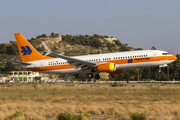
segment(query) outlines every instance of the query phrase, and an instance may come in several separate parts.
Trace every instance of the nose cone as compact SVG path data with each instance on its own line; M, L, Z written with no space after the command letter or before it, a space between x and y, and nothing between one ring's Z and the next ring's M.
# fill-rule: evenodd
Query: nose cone
M172 56L171 60L172 59L173 60L177 60L177 57L176 56Z

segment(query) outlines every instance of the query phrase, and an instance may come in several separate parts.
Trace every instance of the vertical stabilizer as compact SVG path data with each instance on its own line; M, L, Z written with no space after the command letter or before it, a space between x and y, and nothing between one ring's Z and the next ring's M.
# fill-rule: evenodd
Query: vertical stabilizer
M41 55L40 52L39 54L37 50L36 52L36 49L20 34L22 33L14 33L15 38L18 46L19 51L22 61L23 62L27 62L39 60L46 59L51 59L51 57Z

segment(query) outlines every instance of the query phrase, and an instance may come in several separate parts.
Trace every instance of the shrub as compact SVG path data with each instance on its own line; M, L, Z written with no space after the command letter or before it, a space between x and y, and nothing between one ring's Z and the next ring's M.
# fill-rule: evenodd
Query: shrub
M111 83L111 86L114 87L119 87L119 84L117 83Z
M122 87L124 86L121 82L121 84L118 85Z
M74 76L70 76L69 81L70 79L70 83L74 83L75 77Z
M108 87L102 87L101 89L105 91L108 91Z
M19 79L18 81L17 79L16 83L20 83Z
M35 83L33 87L36 89L38 88L38 85L36 84Z
M46 37L46 34L41 34L43 35L39 35L35 38Z
M57 117L57 120L83 120L84 117L90 119L90 116L88 114L84 114L84 115L80 114L79 115L72 115L70 113L59 113ZM83 117L83 116L85 116Z
M17 111L12 115L11 115L6 119L9 120L10 120L17 117L22 117L27 118L26 114L23 113L23 111Z
M72 120L83 120L83 115L81 114L77 115L73 115Z
M149 115L147 115L144 113L135 112L133 113L134 112L129 112L128 116L129 116L131 120L146 120L148 116Z
M86 114L84 114L84 118L85 117L89 119L91 118L90 115Z
M57 120L72 120L72 115L69 113L59 113L57 117Z

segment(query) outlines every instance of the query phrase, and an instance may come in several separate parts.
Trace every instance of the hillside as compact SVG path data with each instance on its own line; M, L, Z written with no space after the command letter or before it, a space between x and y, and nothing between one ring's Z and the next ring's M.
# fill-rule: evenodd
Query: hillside
M126 45L122 44L119 40L116 40L116 38L94 34L93 36L87 35L78 35L74 36L70 35L63 35L61 36L57 34L55 35L54 35L43 37L43 35L40 35L42 36L35 39L34 38L28 41L37 49L37 50L43 54L45 52L43 47L41 41L45 41L46 44L54 51L58 53L63 54L69 56L81 55L90 54L103 53L114 52L123 51L132 50L132 48L127 46L127 43Z

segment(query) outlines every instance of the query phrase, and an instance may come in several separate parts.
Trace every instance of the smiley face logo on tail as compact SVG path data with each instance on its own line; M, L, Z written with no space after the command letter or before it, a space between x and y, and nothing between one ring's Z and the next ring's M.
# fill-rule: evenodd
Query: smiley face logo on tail
M31 55L32 51L29 46L21 46L22 51L20 52L23 53L23 57L25 55Z

